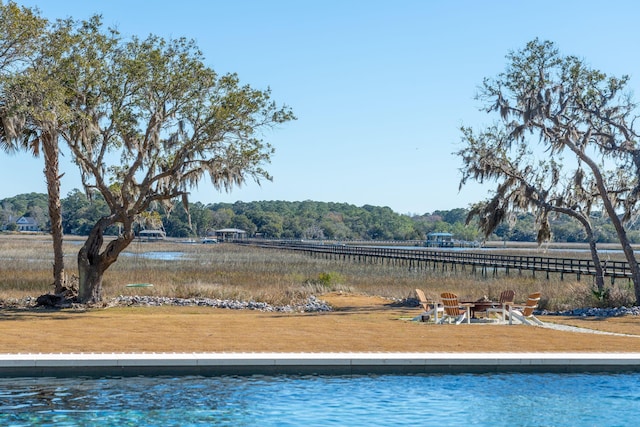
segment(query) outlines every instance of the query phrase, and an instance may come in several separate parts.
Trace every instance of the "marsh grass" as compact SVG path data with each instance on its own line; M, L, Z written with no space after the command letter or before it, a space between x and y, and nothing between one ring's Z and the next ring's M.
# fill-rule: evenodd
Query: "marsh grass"
M195 297L261 301L277 305L282 305L304 301L309 296L332 292L357 293L397 299L414 298L416 288L421 288L434 299L438 299L441 292L450 291L457 293L461 299L473 300L485 296L496 300L503 289L515 289L517 301L524 300L530 292L542 291L541 307L551 310L600 305L633 305L633 290L628 281L619 279L611 286L608 301L599 301L592 292L593 279L583 276L581 281L567 277L563 280L553 274L549 278L539 272L535 278L531 272L483 275L468 268L411 269L391 265L348 262L314 257L298 253L274 249L263 249L227 244L209 245L180 243L171 241L155 242L136 242L121 255L116 263L105 274L103 283L105 299L121 295L147 295L189 298ZM52 252L50 238L46 236L0 235L0 299L22 298L26 296L36 296L52 291ZM83 239L70 237L65 240L65 261L68 275L77 274L76 257ZM154 287L130 288L126 284L152 283Z

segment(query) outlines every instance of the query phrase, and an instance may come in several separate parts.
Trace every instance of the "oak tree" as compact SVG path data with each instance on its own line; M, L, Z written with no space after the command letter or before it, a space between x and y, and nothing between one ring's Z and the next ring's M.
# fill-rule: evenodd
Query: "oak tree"
M593 232L589 224L589 214L596 207L604 211L614 227L632 273L636 299L640 302L640 270L624 226L636 214L640 191L640 150L634 125L636 106L627 90L628 76L610 77L600 71L591 68L582 60L574 56L562 56L552 42L536 40L528 43L524 49L508 54L508 68L494 79L485 79L478 98L484 102L484 109L489 113L498 113L499 118L496 124L474 133L469 129L463 129L463 140L468 146L459 152L464 162L462 184L472 179L482 182L486 179L497 180L498 187L493 199L473 212L485 216L486 230L507 217L509 212L534 206L538 211L542 239L549 236L546 220L550 211L570 215L582 222L588 235ZM538 162L524 161L523 158L537 158ZM593 251L596 241L590 241Z
M85 43L78 52L77 67L70 67L64 77L75 96L70 104L76 115L72 125L62 134L80 168L83 184L88 193L99 191L111 211L95 224L78 254L79 300L84 303L93 303L102 300L102 276L135 237L134 226L136 220L154 204L162 204L169 212L177 200L187 207L190 190L208 180L212 188L227 190L251 180L272 179L263 166L270 161L274 149L262 139L269 129L295 118L289 107L276 105L271 99L270 90L258 90L242 84L236 74L219 75L205 65L203 56L193 41L184 39L168 40L152 35L145 39L118 40L114 32L101 38L101 23L94 21L85 38ZM115 224L120 225L120 235L105 244L105 230ZM96 59L89 64L81 62L81 57Z

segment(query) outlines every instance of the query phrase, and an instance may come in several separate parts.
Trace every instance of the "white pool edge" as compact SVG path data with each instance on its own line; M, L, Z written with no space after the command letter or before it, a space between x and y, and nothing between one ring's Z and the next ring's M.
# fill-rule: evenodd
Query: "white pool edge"
M58 354L44 353L0 354L0 377L48 376L119 375L125 376L138 375L268 375L291 374L345 375L415 373L481 373L504 372L640 372L640 353L415 353L64 353Z

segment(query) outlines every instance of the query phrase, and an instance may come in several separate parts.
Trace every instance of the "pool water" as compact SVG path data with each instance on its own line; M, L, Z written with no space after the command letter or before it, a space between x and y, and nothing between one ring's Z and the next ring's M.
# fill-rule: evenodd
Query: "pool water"
M438 375L327 376L171 377L97 378L0 378L0 426L194 426L203 425L240 426L373 426L428 425L557 426L636 425L640 404L640 373L624 374L544 374Z

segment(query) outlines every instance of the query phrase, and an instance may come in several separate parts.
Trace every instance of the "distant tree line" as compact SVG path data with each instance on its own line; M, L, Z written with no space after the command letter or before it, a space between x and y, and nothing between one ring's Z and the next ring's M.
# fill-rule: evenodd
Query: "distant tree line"
M194 238L203 237L215 230L225 228L238 228L247 231L248 235L276 239L388 240L423 240L429 232L451 232L457 240L475 241L483 239L476 223L465 224L468 213L467 209L438 210L420 215L399 214L386 207L366 205L360 207L346 203L317 202L308 200L299 202L279 201L265 201L204 204L200 202L190 203L188 211L179 204L171 213L163 212L161 208L157 211L167 236L179 238ZM99 193L89 198L82 191L75 189L62 199L63 230L66 235L86 235L99 218L109 213L108 207ZM42 231L48 231L47 194L27 193L0 200L0 224L2 229L11 230L10 224L21 216L32 217L40 224ZM489 240L500 240L530 242L536 241L537 231L534 214L520 214L512 224L502 223L490 236ZM552 240L556 242L585 242L586 237L583 228L578 222L567 216L559 216L551 220ZM591 216L599 243L611 243L617 241L616 233L607 216L595 211ZM634 243L640 243L640 226L630 227L629 236ZM119 232L115 225L109 231L112 235Z

